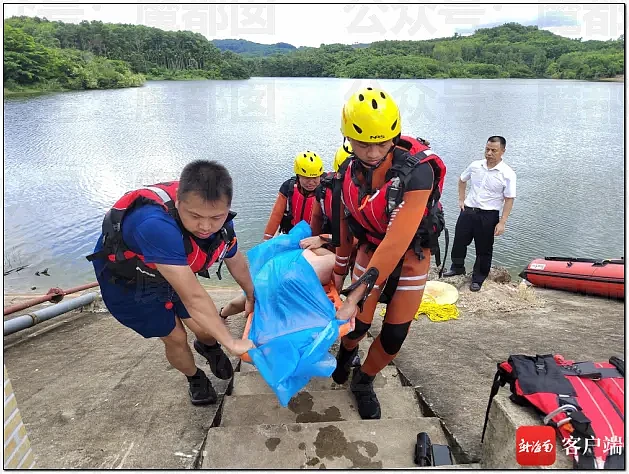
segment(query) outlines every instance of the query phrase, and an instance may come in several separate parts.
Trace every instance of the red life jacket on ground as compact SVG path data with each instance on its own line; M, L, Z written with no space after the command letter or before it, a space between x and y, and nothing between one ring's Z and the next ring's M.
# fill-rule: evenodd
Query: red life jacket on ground
M440 200L446 173L446 167L440 157L432 152L429 147L417 139L402 135L398 140L394 149L391 168L387 173L387 181L377 190L366 189L366 185L361 185L355 175L354 166L361 166L353 155L341 165L335 179L341 183L336 188L338 194L342 193L342 197L349 227L354 235L361 243L368 242L373 248L377 247L384 238L392 214L403 200L404 190L413 170L422 163L428 163L432 166L434 174L434 184L420 224L411 245L419 257L423 257L421 248L430 248L436 260L437 266L441 265L441 255L438 238L444 229L446 237L446 256L448 245L448 233ZM333 237L333 241L338 245L338 240Z
M614 357L603 363L565 361L561 355L539 355L535 356L511 355L508 360L499 364L490 395L481 442L484 436L492 400L501 386L509 383L512 401L517 404L532 407L543 416L543 423L555 427L564 440L569 440L575 452L571 453L576 469L624 469L624 369L624 360Z
M154 263L145 263L143 256L132 251L125 243L122 238L122 221L129 211L143 205L158 204L175 219L183 234L183 241L190 269L197 274L209 278L208 270L214 263L219 262L218 276L221 280L220 270L225 256L236 240L235 234L232 227L224 226L235 217L236 213L230 211L223 227L215 235L209 247L205 250L198 245L192 234L185 229L178 216L175 202L179 181L172 181L148 186L144 188L125 193L112 207L105 215L102 227L103 245L101 250L86 257L88 261L104 257L107 261L105 266L115 277L130 281L134 281L138 279L153 281L159 283L167 280L158 272Z
M295 225L304 220L309 224L311 224L313 213L313 207L316 197L315 192L311 193L306 197L301 191L298 185L296 177L292 177L289 181L286 210L280 223L280 233L288 233Z

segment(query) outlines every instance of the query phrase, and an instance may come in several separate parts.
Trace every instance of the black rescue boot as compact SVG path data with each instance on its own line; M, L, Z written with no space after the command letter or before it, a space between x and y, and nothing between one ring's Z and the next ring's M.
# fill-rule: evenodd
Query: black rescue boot
M198 340L195 340L194 345L194 349L201 355L206 358L212 372L217 378L225 380L230 379L233 374L233 368L228 357L223 351L219 343L218 342L212 346L207 345Z
M345 348L341 342L339 351L336 358L337 361L337 365L332 375L334 382L340 385L344 384L348 379L351 367L355 363L355 359L358 355L358 346L350 351Z
M376 376L369 376L363 373L360 367L355 367L353 372L352 379L350 386L352 392L356 400L358 410L362 419L381 419L381 410L379 402L373 387L373 382Z
M191 403L194 405L203 405L216 403L217 399L217 394L210 381L204 372L197 368L197 373L193 376L187 377L189 384L189 392Z

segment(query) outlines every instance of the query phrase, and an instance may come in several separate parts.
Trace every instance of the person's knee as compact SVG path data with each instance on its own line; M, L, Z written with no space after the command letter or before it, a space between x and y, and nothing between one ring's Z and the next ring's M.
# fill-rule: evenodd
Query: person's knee
M187 334L184 328L180 325L176 325L169 335L161 338L164 343L167 347L183 347L188 345Z
M397 324L383 323L382 329L380 335L380 342L385 352L390 355L394 355L398 353L402 346L406 338L411 322Z
M364 336L367 332L371 326L371 325L357 319L355 321L355 326L354 330L348 333L346 337L349 339L354 340L358 339Z

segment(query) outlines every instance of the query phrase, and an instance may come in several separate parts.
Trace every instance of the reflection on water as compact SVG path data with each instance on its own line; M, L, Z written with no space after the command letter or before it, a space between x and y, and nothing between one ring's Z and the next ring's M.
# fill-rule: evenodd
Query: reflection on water
M143 185L177 178L184 165L196 158L215 159L227 165L235 182L233 209L237 211L236 228L241 248L245 250L260 242L266 222L281 183L292 174L292 157L303 148L320 152L331 170L333 155L341 140L339 126L341 105L350 93L369 80L257 78L246 81L156 81L137 89L74 92L5 100L5 267L30 266L4 278L6 291L28 291L35 285L38 293L53 286L68 287L95 280L90 263L83 257L91 252L98 236L103 215L124 192ZM623 132L624 84L542 80L449 80L382 80L376 81L401 103L404 133L427 138L448 167L443 202L452 240L457 216L457 177L470 161L481 158L486 138L497 133L507 138L506 160L518 174L518 196L504 236L497 238L493 261L517 274L532 258L549 255L613 258L624 255L624 137ZM213 276L212 284L233 284L226 271L221 283ZM51 277L33 275L47 267ZM471 266L473 246L467 256Z

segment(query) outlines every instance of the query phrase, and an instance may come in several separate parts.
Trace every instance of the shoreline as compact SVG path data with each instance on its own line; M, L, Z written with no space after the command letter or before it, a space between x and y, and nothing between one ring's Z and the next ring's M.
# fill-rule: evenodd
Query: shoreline
M224 81L228 80L239 81L257 78L265 78L269 79L276 78L309 79L359 79L353 78L306 76L295 77L291 76L253 76L246 79L212 79L204 77L192 77L171 79L167 78L156 78L146 79L145 83L139 86L131 86L115 88L75 89L68 89L58 88L48 89L28 88L17 90L13 90L4 88L4 98L13 98L28 97L52 93L57 93L87 91L106 90L125 89L142 87L148 82L160 81L183 82L204 80L207 81ZM402 79L398 78L364 78L367 79L404 80L444 80L455 79L459 80L463 79L472 80L507 80L511 79L518 80L524 79L537 80L577 81L594 83L599 82L625 83L623 74L615 77L592 79L558 79L542 77L543 78L513 78L509 77L505 78L487 77L463 78L452 77L442 78L435 77Z

